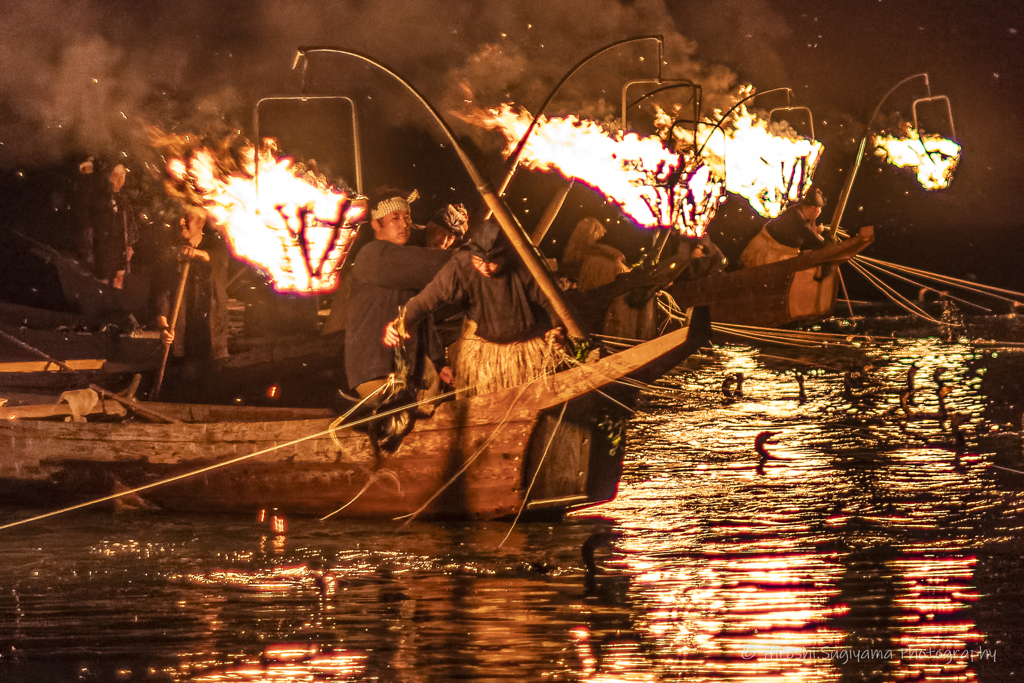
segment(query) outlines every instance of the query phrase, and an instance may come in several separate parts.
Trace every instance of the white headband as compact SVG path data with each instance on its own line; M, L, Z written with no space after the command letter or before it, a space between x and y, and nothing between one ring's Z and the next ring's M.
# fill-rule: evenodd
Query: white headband
M415 201L419 196L418 191L414 190L407 198L396 196L380 201L371 212L371 219L378 220L382 217L396 211L409 211L411 203Z

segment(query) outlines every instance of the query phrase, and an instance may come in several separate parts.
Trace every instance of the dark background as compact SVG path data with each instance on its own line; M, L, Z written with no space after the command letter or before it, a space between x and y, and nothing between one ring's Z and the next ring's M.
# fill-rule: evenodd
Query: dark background
M911 101L929 94L948 96L963 159L949 190L924 191L910 173L865 157L842 222L844 227L877 226L871 256L1012 289L1024 289L1022 270L1022 98L1024 9L1015 2L934 0L846 0L829 3L773 0L530 1L515 3L417 1L312 3L305 0L198 2L34 2L15 0L0 8L0 49L6 66L0 80L0 226L14 228L60 247L67 245L69 181L85 154L132 165L131 183L151 194L158 191L161 161L147 143L144 126L215 136L238 130L252 136L254 104L262 97L302 93L301 70L291 70L297 46L328 45L357 49L385 63L412 82L454 126L486 175L497 184L504 173L497 136L458 122L455 111L512 101L535 110L561 76L595 49L627 37L658 34L666 38L662 76L689 78L703 87L703 114L730 105L742 84L761 90L792 87L794 104L812 108L817 138L826 146L815 180L830 200L822 217L829 218L869 115L891 87L913 74L928 73L930 92L919 77L898 89L881 107L878 123L909 119ZM408 93L356 62L325 56L311 58L305 72L307 92L354 91L363 135L366 190L383 183L418 187L424 199L413 208L418 223L447 201L465 201L478 216L481 203L443 138ZM574 112L597 118L616 117L622 81L651 75L651 51L648 47L618 51L579 71L548 110L552 114ZM561 180L522 172L510 188L509 201L529 230ZM728 254L762 222L739 197L730 197L713 226ZM574 188L545 248L554 254L581 211L614 217L592 191ZM651 238L614 219L608 238L632 254ZM30 275L3 268L4 293L23 289ZM153 230L161 229L163 214L153 211Z

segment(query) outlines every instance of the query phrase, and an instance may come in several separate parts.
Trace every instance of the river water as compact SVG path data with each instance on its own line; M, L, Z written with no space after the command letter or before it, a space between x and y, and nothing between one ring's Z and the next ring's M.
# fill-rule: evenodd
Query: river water
M274 526L248 518L85 511L7 530L0 537L0 681L25 681L1013 681L1024 675L1024 457L1020 440L1024 352L1010 344L931 339L889 339L813 350L724 344L668 377L646 397L632 424L625 472L616 501L549 524L467 523L376 523L286 518ZM900 394L914 361L916 393L903 409ZM765 460L755 452L755 438L772 430ZM940 422L939 385L945 385L946 416ZM4 510L3 521L29 516L29 511ZM959 442L947 416L960 413ZM741 391L723 381L743 372ZM797 371L804 379L806 400L800 401Z

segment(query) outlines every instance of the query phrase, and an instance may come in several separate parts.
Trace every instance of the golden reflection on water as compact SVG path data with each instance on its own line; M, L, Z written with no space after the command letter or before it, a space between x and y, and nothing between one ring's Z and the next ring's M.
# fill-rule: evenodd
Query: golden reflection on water
M975 663L986 655L985 638L970 616L969 606L978 599L971 548L992 540L973 531L1004 504L989 472L990 458L977 437L1005 427L984 424L985 399L979 391L981 377L968 371L976 352L966 345L913 340L893 343L873 360L863 357L840 359L846 366L817 369L765 358L745 347L722 347L715 360L667 382L692 409L674 410L670 401L659 399L634 421L634 451L618 499L601 509L626 531L608 564L633 577L629 595L639 611L638 626L667 676L743 681L766 680L833 681L853 670L891 680L976 680ZM776 431L761 469L753 440L762 431ZM743 372L742 396L730 395L721 386L723 376ZM807 399L800 403L793 367L804 373ZM959 449L949 415L962 414ZM916 363L913 394L908 395L912 363Z
M79 679L98 680L103 666L121 678L184 681L523 680L620 682L701 681L978 680L979 662L994 656L983 616L997 598L985 594L977 577L999 544L1019 549L1024 508L1019 486L994 475L993 463L1010 453L1020 460L1019 428L993 417L978 376L965 369L977 355L967 345L896 341L867 355L800 355L781 360L747 348L724 347L716 357L668 380L635 417L619 499L556 523L520 523L504 543L509 523L395 524L286 519L268 510L262 520L226 520L224 529L203 520L123 517L124 529L101 516L81 522L88 544L55 527L24 532L0 573L0 666L34 647L41 661L86 651L102 653L83 662ZM723 377L743 372L742 395L724 396ZM917 361L915 402L905 402L908 369ZM773 431L765 458L754 450L755 437ZM794 367L805 377L806 401L800 402ZM959 425L962 449L953 433L951 414L967 416ZM585 572L587 545L601 554ZM143 653L127 667L122 660L126 649ZM939 383L949 388L941 421ZM1008 585L1003 566L989 585Z

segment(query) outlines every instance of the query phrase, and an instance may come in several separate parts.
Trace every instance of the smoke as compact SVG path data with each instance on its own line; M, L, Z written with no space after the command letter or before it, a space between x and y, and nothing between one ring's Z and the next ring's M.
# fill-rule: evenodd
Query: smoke
M116 155L142 143L144 125L183 130L247 124L251 106L262 96L299 93L299 73L290 70L296 47L316 45L350 48L377 58L407 78L445 113L468 106L493 106L508 100L535 109L568 69L594 51L614 41L642 35L664 35L663 78L686 78L702 85L706 108L727 104L737 77L726 68L702 63L696 43L679 34L663 0L598 0L583 4L569 0L524 0L514 3L456 0L350 0L339 2L304 0L207 0L177 4L162 0L140 3L123 0L6 0L0 12L0 168L23 163L44 163L83 153ZM567 83L555 107L599 117L617 116L623 78L652 78L657 72L653 40L601 57Z

